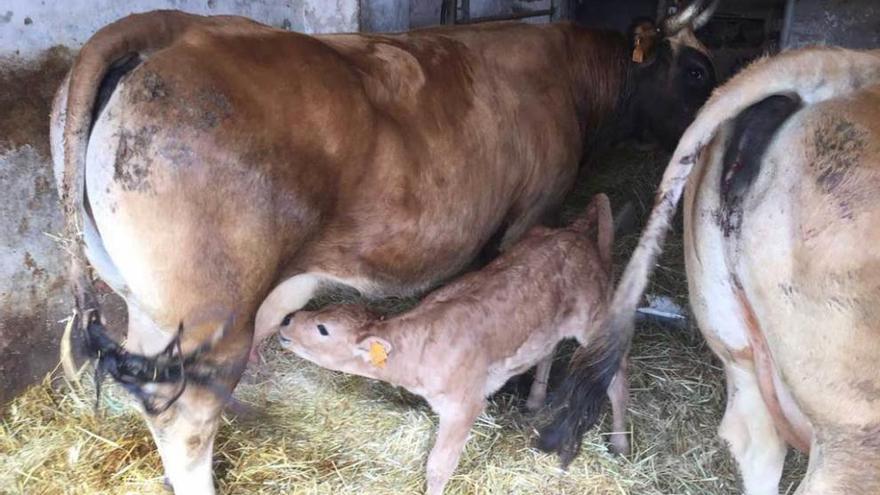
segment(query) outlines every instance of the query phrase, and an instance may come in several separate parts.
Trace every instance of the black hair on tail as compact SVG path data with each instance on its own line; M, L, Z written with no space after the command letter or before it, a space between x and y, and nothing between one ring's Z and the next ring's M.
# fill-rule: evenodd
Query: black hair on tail
M617 336L623 332L614 332L615 322L609 319L602 326L596 340L587 347L580 347L572 357L569 367L569 374L555 395L554 404L558 409L552 422L541 430L537 445L542 450L559 454L562 467L567 467L580 451L583 434L596 423L607 397L607 390L627 351L628 341L621 341Z

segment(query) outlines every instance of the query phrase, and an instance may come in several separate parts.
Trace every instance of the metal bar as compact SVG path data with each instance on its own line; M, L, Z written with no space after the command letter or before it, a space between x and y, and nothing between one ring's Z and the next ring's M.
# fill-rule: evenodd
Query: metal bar
M780 49L785 49L789 47L791 30L793 21L795 4L794 0L787 0L785 6L783 24L780 36Z
M470 0L461 0L461 17L455 21L465 24L469 23L470 16Z
M552 16L554 12L553 8L548 9L538 10L533 11L508 14L487 16L471 18L466 21L462 20L459 22L462 24L470 24L508 20L515 20L534 17L548 16Z
M441 24L447 25L451 25L456 23L456 8L457 0L442 0L440 13L441 17Z

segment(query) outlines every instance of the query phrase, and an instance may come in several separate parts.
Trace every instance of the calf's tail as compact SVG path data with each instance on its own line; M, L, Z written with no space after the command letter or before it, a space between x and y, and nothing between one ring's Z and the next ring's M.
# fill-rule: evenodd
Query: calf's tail
M714 92L682 137L667 167L655 198L655 204L639 242L617 286L607 318L590 346L578 350L571 360L569 373L554 401L557 411L552 422L541 431L538 446L544 450L558 452L563 466L567 466L579 452L582 434L598 420L607 389L623 358L627 354L633 334L634 315L663 243L685 185L694 166L699 163L701 151L713 136L720 125L737 116L743 110L773 94L797 94L806 106L859 89L880 79L880 51L854 51L826 47L785 52L775 57L758 60Z

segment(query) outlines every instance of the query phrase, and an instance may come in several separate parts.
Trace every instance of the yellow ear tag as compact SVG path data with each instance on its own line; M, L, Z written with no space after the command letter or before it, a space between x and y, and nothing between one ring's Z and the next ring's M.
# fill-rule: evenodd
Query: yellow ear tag
M638 63L642 63L644 60L644 51L641 45L641 38L637 36L634 49L632 55L632 61Z
M386 364L387 358L387 353L385 347L380 343L375 341L371 343L370 350L370 359L373 365L380 368L384 368Z

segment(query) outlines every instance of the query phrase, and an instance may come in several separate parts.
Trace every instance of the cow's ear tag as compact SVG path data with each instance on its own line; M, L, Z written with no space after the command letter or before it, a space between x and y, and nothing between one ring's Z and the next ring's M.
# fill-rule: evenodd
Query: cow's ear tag
M375 366L382 368L386 367L387 359L387 351L384 345L380 342L376 341L372 341L370 345L369 354L371 363Z
M643 63L645 54L644 49L641 43L641 37L637 36L635 41L635 45L632 54L632 61L636 63Z

